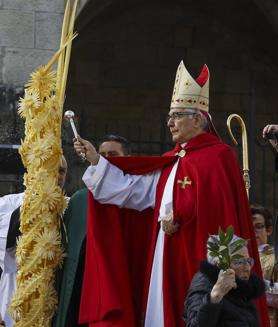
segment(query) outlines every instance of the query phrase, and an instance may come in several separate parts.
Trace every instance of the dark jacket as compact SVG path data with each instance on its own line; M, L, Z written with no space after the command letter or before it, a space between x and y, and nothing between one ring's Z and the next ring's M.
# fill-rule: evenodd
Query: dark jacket
M225 295L220 303L214 304L210 302L210 293L217 280L219 272L219 268L205 261L200 264L200 271L194 276L189 289L185 303L185 313L184 315L187 327L225 327L260 327L257 309L253 301L256 298L263 294L265 289L264 281L254 273L252 273L248 282L236 279L237 288L230 291Z
M16 246L16 242L17 238L21 235L20 228L20 207L19 207L15 210L14 210L11 216L9 228L7 237L7 241L6 248L11 248L15 246Z

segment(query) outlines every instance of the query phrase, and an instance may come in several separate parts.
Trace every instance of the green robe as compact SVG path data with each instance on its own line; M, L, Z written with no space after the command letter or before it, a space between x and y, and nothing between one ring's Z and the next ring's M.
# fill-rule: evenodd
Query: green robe
M63 268L58 272L57 279L57 287L59 303L57 313L53 325L55 327L66 327L66 319L74 284L79 258L81 247L86 236L87 215L88 205L88 190L85 188L76 192L71 198L67 209L64 216L64 224L65 224L68 242L64 241L65 250L67 255L64 261Z

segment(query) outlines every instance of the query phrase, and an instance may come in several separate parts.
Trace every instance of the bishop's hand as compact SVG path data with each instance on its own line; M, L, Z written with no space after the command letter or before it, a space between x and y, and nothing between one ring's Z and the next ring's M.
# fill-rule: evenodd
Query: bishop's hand
M171 236L179 230L179 225L176 221L175 223L174 220L173 212L171 209L171 212L167 214L167 215L162 218L162 229L167 235Z
M98 163L99 159L99 155L96 150L94 146L88 141L84 139L82 139L78 134L77 139L74 139L74 148L77 154L79 155L83 152L86 156L86 158L92 165L96 165Z

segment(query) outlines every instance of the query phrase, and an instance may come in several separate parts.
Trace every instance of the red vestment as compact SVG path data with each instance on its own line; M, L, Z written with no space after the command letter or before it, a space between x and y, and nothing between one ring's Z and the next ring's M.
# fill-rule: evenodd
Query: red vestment
M209 234L216 234L220 225L224 229L233 224L235 234L250 240L249 245L250 256L256 259L256 271L260 273L259 259L248 202L237 158L231 148L209 133L204 133L188 141L184 149L187 154L179 160L173 188L173 208L175 221L179 223L179 230L171 236L165 235L163 260L164 327L184 327L183 314L183 306L187 290L193 276L199 269L199 262L206 257L206 244ZM176 153L178 147L163 157L116 158L112 161L125 172L138 174L146 173L158 168L163 168L157 187L154 215L150 210L140 213L133 210L119 209L114 206L100 205L90 197L87 236L87 246L86 263L80 312L80 322L88 323L92 326L106 326L131 327L140 325L140 308L145 313L152 263L159 226L158 215L161 201L167 179L177 158ZM263 326L268 326L267 309L264 298L260 302L260 313ZM142 282L145 277L145 290L142 297ZM180 182L187 180L188 184L184 185ZM148 252L148 262L144 260L147 256ZM130 239L134 241L130 246Z

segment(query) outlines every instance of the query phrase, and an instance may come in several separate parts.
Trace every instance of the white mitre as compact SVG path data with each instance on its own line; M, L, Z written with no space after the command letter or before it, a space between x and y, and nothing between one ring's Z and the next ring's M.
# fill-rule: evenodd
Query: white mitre
M174 88L170 107L173 109L181 109L187 108L198 109L208 113L209 110L209 71L207 65L204 65L200 74L196 80L194 80L185 67L183 61L179 65L177 70Z

